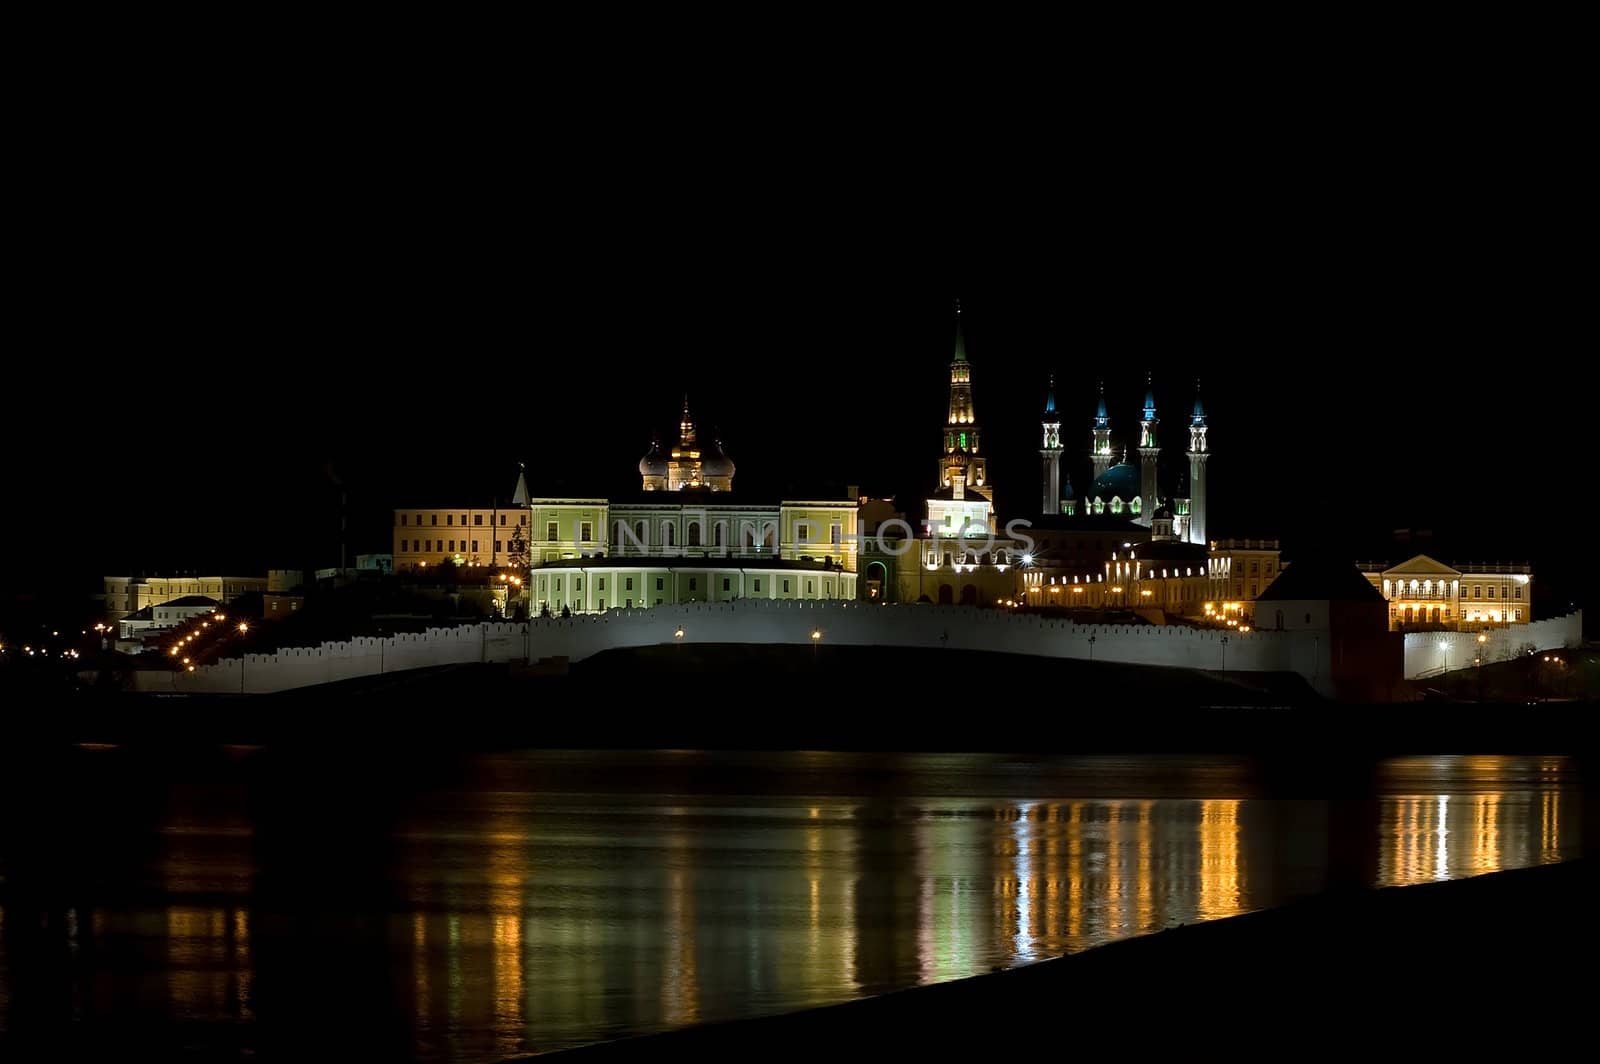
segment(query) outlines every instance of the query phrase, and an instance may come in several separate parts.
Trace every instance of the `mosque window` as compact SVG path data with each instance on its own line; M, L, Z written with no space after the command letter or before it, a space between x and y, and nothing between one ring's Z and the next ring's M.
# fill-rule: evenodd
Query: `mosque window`
M968 436L966 432L961 432L959 435L959 446L964 449L967 447Z
M1113 514L1120 514L1122 510L1122 505L1120 497L1113 497L1111 504L1111 509Z

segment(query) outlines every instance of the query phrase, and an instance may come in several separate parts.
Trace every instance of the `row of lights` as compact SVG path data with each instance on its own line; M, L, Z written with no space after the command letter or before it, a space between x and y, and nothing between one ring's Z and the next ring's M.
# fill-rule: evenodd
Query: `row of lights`
M169 656L178 658L186 646L200 637L215 623L219 632L227 621L227 615L219 612L211 614L201 622L200 628L184 636L169 648ZM181 666L191 673L195 671L195 666L189 656L182 656ZM240 634L247 634L249 630L248 621L240 619L236 625L236 631Z

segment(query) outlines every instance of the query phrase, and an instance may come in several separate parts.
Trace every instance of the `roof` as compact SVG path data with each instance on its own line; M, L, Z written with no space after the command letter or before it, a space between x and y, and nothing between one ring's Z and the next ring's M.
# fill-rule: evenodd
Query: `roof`
M160 603L154 604L159 607L216 607L220 605L219 601L210 597L195 595L191 595Z
M1382 603L1386 601L1381 594L1353 563L1346 561L1315 559L1303 559L1285 567L1280 575L1257 597L1257 601L1329 601Z
M1141 491L1141 472L1139 467L1124 462L1109 467L1095 478L1087 493L1087 497L1104 499L1119 498L1127 502L1139 496Z

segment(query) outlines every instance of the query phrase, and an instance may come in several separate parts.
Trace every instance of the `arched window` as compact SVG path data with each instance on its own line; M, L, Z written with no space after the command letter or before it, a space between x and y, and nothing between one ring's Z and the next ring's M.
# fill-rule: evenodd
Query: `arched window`
M649 542L647 522L641 520L637 522L635 530L637 539L642 546L647 546Z
M693 547L701 546L701 530L699 521L691 521L688 525L688 532L687 545Z
M1133 514L1139 514L1141 511L1141 497L1135 497L1130 504L1130 509Z
M671 522L664 522L662 526L662 546L671 547L675 545L675 529Z
M714 545L718 548L725 547L726 523L718 521L714 526Z
M1122 511L1122 503L1119 497L1113 497L1111 504L1111 512L1114 514L1120 514Z
M940 604L951 604L953 601L953 592L950 584L941 584L938 595L938 600Z

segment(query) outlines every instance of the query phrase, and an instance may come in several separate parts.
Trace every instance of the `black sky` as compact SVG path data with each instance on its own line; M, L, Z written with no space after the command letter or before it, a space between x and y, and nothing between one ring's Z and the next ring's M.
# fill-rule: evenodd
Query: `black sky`
M1391 114L1381 128L1193 127L1181 141L1110 156L1086 150L1054 181L987 184L956 212L930 187L897 191L811 158L786 169L773 142L721 171L656 137L597 154L570 151L579 134L517 154L475 138L477 126L448 141L277 139L275 151L226 135L204 153L174 135L130 142L101 169L40 166L26 213L25 268L14 292L19 334L6 373L4 455L11 483L0 573L12 588L133 570L331 564L335 554L329 464L351 492L352 550L383 549L393 505L485 502L511 489L518 459L529 462L534 491L612 492L628 486L653 429L669 434L686 391L704 430L717 425L748 492L771 495L836 482L914 502L929 488L947 389L952 295L963 296L978 409L1004 513L1031 513L1038 488L1037 431L1046 374L1055 372L1074 484L1083 488L1094 381L1105 377L1119 440L1131 434L1146 371L1154 371L1168 442L1179 441L1195 377L1202 379L1212 426L1212 521L1217 532L1283 536L1287 547L1348 543L1354 555L1401 527L1427 527L1478 556L1533 557L1579 592L1568 515L1586 505L1597 409L1584 367L1593 347L1580 248L1580 173L1555 121L1426 122Z

